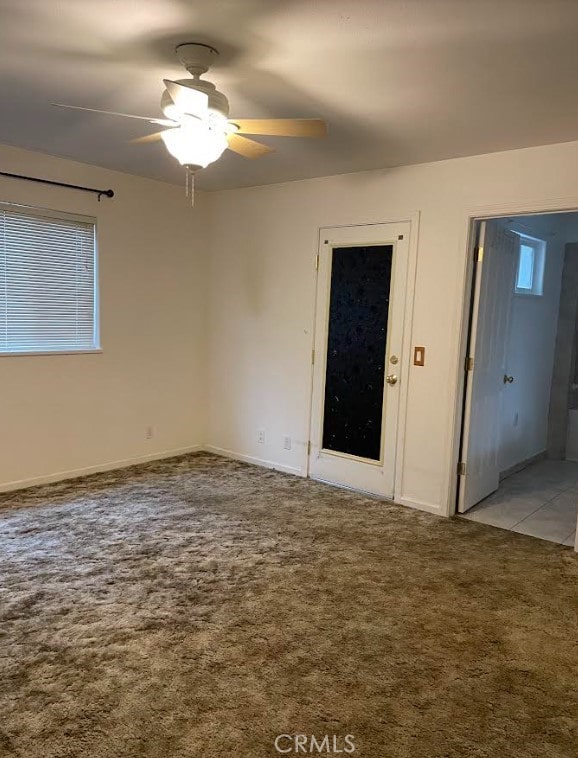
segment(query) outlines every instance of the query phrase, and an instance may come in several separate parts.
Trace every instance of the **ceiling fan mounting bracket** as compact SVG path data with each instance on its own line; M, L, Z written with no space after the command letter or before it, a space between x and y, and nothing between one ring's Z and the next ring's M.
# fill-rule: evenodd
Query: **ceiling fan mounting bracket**
M179 45L175 49L176 55L181 63L192 76L198 77L207 72L210 67L217 60L219 53L215 48L205 44L199 43L184 43Z

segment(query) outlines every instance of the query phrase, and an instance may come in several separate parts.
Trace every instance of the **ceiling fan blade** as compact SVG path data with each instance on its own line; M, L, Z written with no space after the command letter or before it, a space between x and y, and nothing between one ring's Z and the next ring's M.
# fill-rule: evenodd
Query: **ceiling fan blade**
M292 137L322 137L327 135L327 127L325 122L321 119L231 119L230 122L238 127L238 132L255 135L285 136Z
M206 115L208 107L208 97L206 93L191 88L170 80L165 79L164 83L171 98L176 106L182 113L200 118Z
M162 135L165 131L169 131L169 128L161 131L146 135L130 140L129 143L134 144L142 144L151 143L162 140Z
M52 105L57 107L84 111L127 118L142 120L146 121L150 123L165 126L173 126L174 122L167 119L161 119L117 112L96 109L78 106L56 103L52 103Z
M261 157L269 153L274 152L275 149L234 133L227 136L227 140L229 149L247 158L253 159Z

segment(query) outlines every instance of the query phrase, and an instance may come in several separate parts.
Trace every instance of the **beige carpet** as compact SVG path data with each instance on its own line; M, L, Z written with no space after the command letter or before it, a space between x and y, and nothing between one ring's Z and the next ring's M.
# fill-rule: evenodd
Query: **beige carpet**
M461 520L446 520L293 477L201 454L0 497L0 756L27 758L193 758L265 758L279 755L273 744L278 734L352 736L358 758L544 758L576 758L578 741L577 556L568 548Z

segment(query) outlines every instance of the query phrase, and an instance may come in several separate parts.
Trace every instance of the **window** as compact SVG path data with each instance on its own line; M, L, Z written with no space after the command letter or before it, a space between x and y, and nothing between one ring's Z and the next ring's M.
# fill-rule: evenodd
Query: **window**
M0 204L0 354L14 354L64 352L86 352L98 349L95 220L23 207Z
M546 243L542 240L528 236L519 232L515 232L519 238L518 262L517 267L515 289L515 294L536 295L543 295L543 282L545 262Z

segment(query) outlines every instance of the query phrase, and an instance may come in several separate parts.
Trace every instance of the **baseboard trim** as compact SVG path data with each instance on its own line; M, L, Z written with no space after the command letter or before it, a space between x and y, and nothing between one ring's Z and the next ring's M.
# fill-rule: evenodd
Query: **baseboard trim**
M518 472L539 461L547 458L547 451L544 450L506 469L499 474L499 481L500 483L507 478Z
M305 475L303 469L260 458L239 453L211 445L205 445L201 447L205 451L227 458L240 461L294 475L304 477Z
M196 452L208 452L227 458L301 477L307 476L304 469L236 452L211 445L199 444L187 447L160 451L142 456L102 463L87 467L59 472L32 478L8 482L0 484L0 493L9 492L36 486L79 478L92 474L107 472L157 460L165 459ZM440 515L440 507L426 503L403 498L396 499L392 502L399 505L405 506L435 514ZM382 496L359 491L363 494L385 500Z
M397 504L417 510L444 517L445 515L440 506L421 501L404 498L397 498L393 501Z
M128 467L157 460L161 460L204 450L204 446L199 444L187 447L167 450L141 456L102 463L87 467L59 472L47 475L4 483L0 484L0 492L9 492L35 486L84 477L91 474L105 472Z
M403 498L394 497L393 499L387 497L381 494L367 491L345 485L332 482L319 478L311 477L312 480L330 486L340 488L378 500L392 504L401 506L408 507L437 515L442 515L440 507L420 501Z
M306 473L302 468L288 466L256 457L247 455L210 445L205 445L202 450L224 457L268 468L303 477L306 477ZM429 513L440 516L443 515L439 506L424 502L405 498L396 498L392 501L377 494L354 489L346 486L333 483L311 477L312 481L317 481L324 484L350 490L367 496Z

